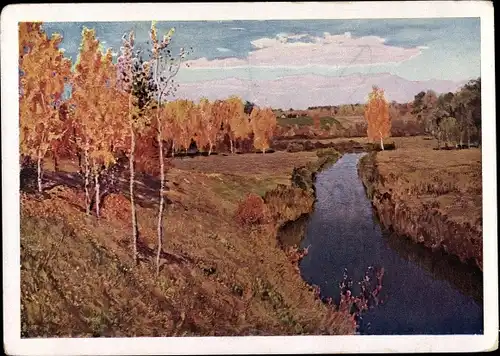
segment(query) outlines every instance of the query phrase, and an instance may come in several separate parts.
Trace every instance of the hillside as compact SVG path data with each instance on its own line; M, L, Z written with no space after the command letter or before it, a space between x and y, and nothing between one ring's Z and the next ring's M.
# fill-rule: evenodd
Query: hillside
M105 199L101 219L85 216L83 192L72 187L78 183L72 172L47 172L48 184L65 183L47 189L43 197L22 192L21 205L21 275L22 337L55 336L139 336L349 334L354 332L353 320L345 314L336 312L316 298L313 289L302 280L289 254L277 247L276 231L271 224L246 229L235 222L234 214L240 200L250 192L260 194L273 188L278 183L288 183L293 167L316 159L314 152L293 154L279 152L271 155L239 155L231 157L203 157L174 161L176 167L169 171L167 196L170 201L165 218L165 241L160 276L154 278L154 263L156 227L156 193L154 180L143 179L138 185L140 241L140 265L133 268L130 247L130 215L128 199L123 195L111 195ZM71 164L67 162L63 166L66 171L71 171Z

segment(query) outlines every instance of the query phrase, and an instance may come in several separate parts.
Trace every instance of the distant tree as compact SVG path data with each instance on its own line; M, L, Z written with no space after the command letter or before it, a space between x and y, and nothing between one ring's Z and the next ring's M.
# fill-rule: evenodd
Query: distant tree
M438 97L436 93L432 90L428 90L427 92L422 91L416 95L412 104L412 113L423 128L426 133L435 137L438 129L438 124L435 117L437 106Z
M263 154L269 148L270 144L270 139L272 138L274 131L276 127L276 118L274 114L271 109L267 108L263 109L258 108L254 108L250 116L250 120L254 136L254 148L261 150Z
M230 131L228 133L230 140L231 152L234 153L235 141L244 139L248 136L251 131L249 123L247 114L245 114L245 106L241 99L237 96L233 96L227 99L227 103L229 107L229 116L228 121L229 125L228 127Z
M216 143L217 135L220 130L221 122L219 116L213 114L213 105L207 98L202 98L200 101L199 106L201 117L201 122L202 132L205 136L208 143L209 148L208 153L210 155Z
M390 136L391 128L391 123L389 115L388 104L385 99L383 90L375 86L374 86L369 96L368 102L365 108L365 118L367 122L367 132L368 138L372 141L380 140L381 149L384 150L383 140Z
M455 118L453 117L446 117L441 120L439 124L440 128L440 132L442 133L447 148L449 143L452 144L453 140L454 142L456 138L457 126L457 122Z
M458 124L461 129L462 133L466 135L467 137L468 146L470 147L471 135L478 133L478 139L480 142L481 134L480 136L481 128L481 80L479 78L470 81L455 94L453 103L455 110Z

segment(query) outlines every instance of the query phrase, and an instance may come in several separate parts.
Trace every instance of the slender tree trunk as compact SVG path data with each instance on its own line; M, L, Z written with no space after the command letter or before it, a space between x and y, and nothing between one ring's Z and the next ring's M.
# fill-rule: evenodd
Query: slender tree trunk
M100 187L99 176L99 172L96 172L94 176L95 180L95 199L96 215L98 219L100 216Z
M161 123L159 118L157 118L158 128L158 143L159 149L160 171L160 177L159 200L158 218L157 235L157 243L156 270L156 275L159 276L160 259L163 242L163 222L164 200L164 194L163 194L165 179L165 169L163 155L163 145L162 136Z
M460 131L460 148L462 148L463 144L463 131Z
M37 177L38 191L41 192L42 192L42 155L40 150L38 150L37 157Z
M89 215L90 213L90 196L89 187L90 175L89 166L88 143L87 141L84 156L84 171L85 177L84 186L85 192L86 210L86 214Z
M210 156L212 151L212 142L213 141L209 140L209 147L208 156Z
M157 244L156 269L156 276L160 275L159 274L160 260L161 252L163 244L163 221L164 199L164 194L163 194L165 178L165 168L163 156L164 154L163 150L163 146L162 123L160 117L161 91L158 95L158 107L156 113L158 135L157 137L159 153L160 173L159 201L158 215L157 236ZM155 80L158 85L159 59L160 58L156 58L156 63Z
M468 127L467 132L468 147L470 150L470 130Z
M382 134L379 130L380 136L380 145L383 152L384 150L384 146Z
M171 156L174 157L175 147L175 142L172 138L172 149Z
M234 153L233 142L232 138L231 140L230 138L230 149L231 153Z

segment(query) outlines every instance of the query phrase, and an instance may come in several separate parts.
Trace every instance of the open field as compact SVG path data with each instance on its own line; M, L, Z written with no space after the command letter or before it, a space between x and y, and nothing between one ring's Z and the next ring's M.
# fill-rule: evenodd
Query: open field
M401 235L405 235L432 248L441 248L459 257L464 261L473 262L482 268L482 203L481 150L476 148L461 150L437 151L425 146L427 141L403 139L394 151L387 151L368 156L360 166L360 171L368 191L384 225L391 228Z
M437 141L433 138L428 137L424 136L414 136L410 137L392 137L387 140L387 142L394 142L397 149L429 149L437 147ZM355 141L362 144L368 143L368 137L354 137L352 138L340 138L321 140L314 140L324 143L337 143L344 142Z
M258 153L254 154L234 155L214 155L207 157L199 157L174 159L174 166L180 169L190 171L229 174L241 176L251 176L266 177L285 183L284 180L289 181L289 177L291 172L294 167L304 165L311 161L315 160L317 157L315 152L302 152L296 153L278 152L267 154Z
M43 199L36 195L21 193L21 273L22 335L26 337L47 336L132 336L347 334L354 333L353 320L345 314L336 312L315 297L313 289L303 281L286 252L278 248L274 226L264 225L251 228L242 227L235 222L234 214L241 199L250 192L261 193L286 180L293 167L316 159L314 153L275 153L267 155L246 155L201 157L174 160L175 167L168 172L168 205L164 219L165 232L160 277L154 277L154 257L156 250L156 211L157 191L151 188L154 182L138 182L138 208L140 264L134 268L131 256L130 207L126 194L112 194L105 199L101 219L85 215L83 193L67 185L59 185L47 190ZM72 174L47 172L47 179L69 179ZM71 164L61 163L61 167L72 171Z
M423 150L415 148L404 149L384 152L377 154L377 162L380 175L384 180L384 184L400 194L406 194L405 203L414 206L424 205L428 200L436 205L437 210L449 219L458 223L467 223L472 226L481 226L482 195L481 172L481 151L477 148L466 150L446 151Z
M278 125L283 126L291 126L295 125L302 126L313 126L314 122L312 117L308 116L300 116L295 118L283 118L279 117L277 120ZM336 125L341 123L334 117L321 116L320 119L320 124L321 128L325 128L327 123L331 126Z

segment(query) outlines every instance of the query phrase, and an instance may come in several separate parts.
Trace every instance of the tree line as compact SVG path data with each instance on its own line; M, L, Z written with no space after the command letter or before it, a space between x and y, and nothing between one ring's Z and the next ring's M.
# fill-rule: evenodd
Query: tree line
M250 141L255 148L265 153L276 126L276 117L270 108L260 108L237 97L213 101L202 99L197 103L187 100L172 100L178 87L175 78L189 51L182 49L174 55L170 45L175 29L171 30L160 39L155 22L151 24L150 38L145 49L136 44L134 31L124 34L120 54L115 64L111 50L104 51L93 29L84 28L77 60L74 66L59 47L63 37L57 34L48 37L40 22L19 23L19 62L20 150L21 158L29 158L36 161L38 191L42 192L43 162L49 153L56 157L63 155L77 155L83 177L87 215L93 205L96 216L100 216L101 183L120 159L128 160L131 213L133 258L137 263L137 240L139 235L135 205L135 188L136 164L151 161L149 154L153 150L159 177L157 274L163 239L163 221L165 176L167 167L165 151L169 150L172 156L181 151L187 151L193 143L201 150L211 153L216 145L228 140L231 153L244 141ZM91 198L91 189L94 189L95 202Z
M450 92L438 95L434 91L430 90L426 92L422 91L416 95L412 104L412 112L423 126L426 133L435 137L438 141L438 149L443 142L445 146L452 145L456 145L463 147L466 141L469 148L473 142L481 143L481 77L470 81L454 93Z

